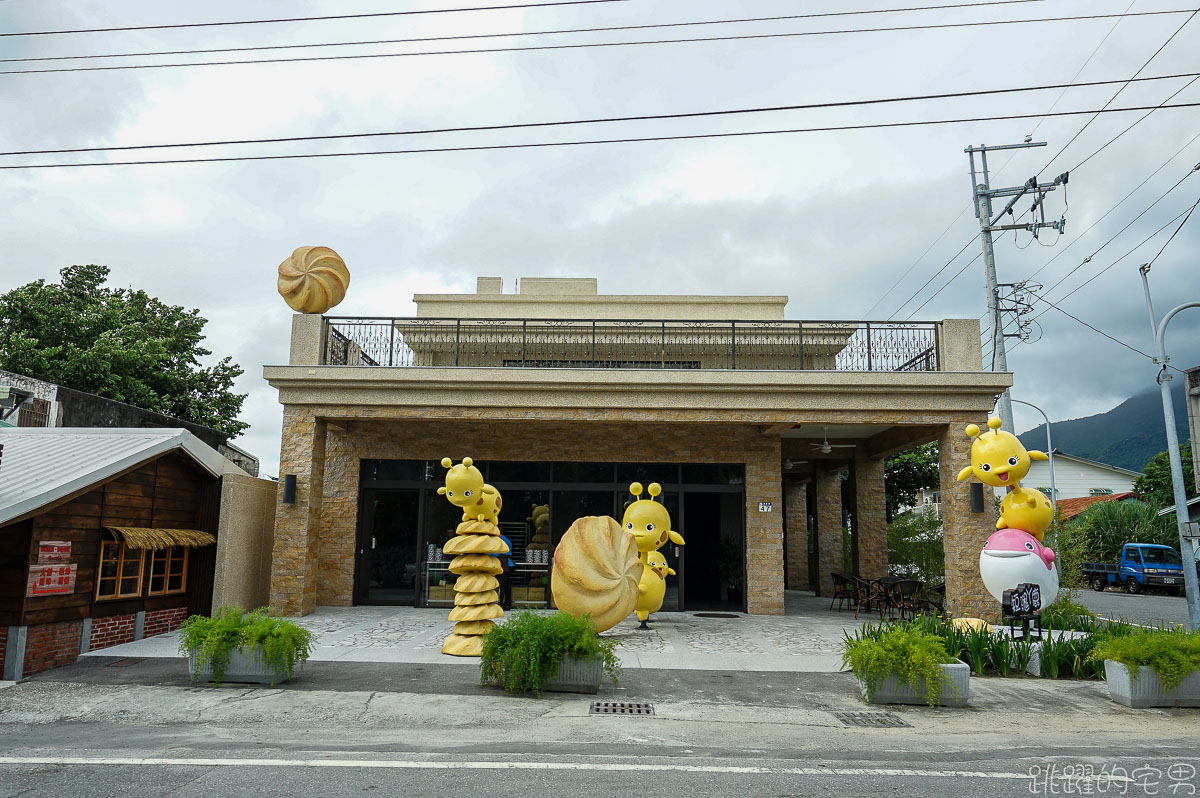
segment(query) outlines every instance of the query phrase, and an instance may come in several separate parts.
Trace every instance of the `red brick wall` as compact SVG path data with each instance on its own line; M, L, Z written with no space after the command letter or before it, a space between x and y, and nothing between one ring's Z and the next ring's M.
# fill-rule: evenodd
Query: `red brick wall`
M4 625L0 625L0 674L2 674L4 665L6 652L8 631L8 626Z
M144 637L149 637L173 631L188 617L187 607L150 611L146 612L144 624Z
M24 667L24 677L53 668L74 663L78 658L82 625L81 621L69 621L59 623L45 624L27 627L26 648Z
M134 640L136 614L127 614L92 618L89 650L95 650L109 647Z

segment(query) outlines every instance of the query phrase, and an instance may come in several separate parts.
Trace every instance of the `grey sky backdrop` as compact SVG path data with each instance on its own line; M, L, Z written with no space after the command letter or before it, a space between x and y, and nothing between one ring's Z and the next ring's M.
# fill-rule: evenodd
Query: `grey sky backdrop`
M916 310L979 250L975 243L924 289L917 290L975 234L964 145L1018 142L1033 130L1051 146L992 158L996 186L1071 169L1140 115L1102 115L1048 168L1044 162L1084 124L1086 116L861 131L519 150L261 162L0 172L0 291L80 262L108 264L114 284L140 287L170 303L201 309L214 356L230 355L247 370L237 388L250 394L242 416L254 426L237 443L261 457L265 474L277 472L281 410L260 369L286 361L290 311L275 292L276 265L298 245L327 244L344 256L353 277L339 315L411 315L413 293L473 290L476 275L520 276L596 276L604 293L788 294L792 319L935 319L982 315L985 298L981 261ZM718 42L301 63L0 76L0 144L4 151L377 131L742 108L1069 82L1115 22L1111 19ZM0 38L0 59L544 30L900 7L920 3L765 0L629 0L595 5L237 27ZM1200 162L1200 109L1159 110L1072 174L1068 192L1048 196L1048 216L1067 208L1068 232L1051 248L1010 233L996 245L1001 282L1018 281L1058 256L1037 278L1049 288ZM312 143L177 149L169 157L408 148L767 129L1046 112L1059 92L1046 92L730 117ZM1050 309L1041 341L1014 349L1015 397L1041 404L1054 420L1093 414L1154 386L1151 362ZM218 1L198 5L130 0L0 0L0 32L497 5L499 0ZM690 28L329 49L316 52L392 52L824 30L1124 12L1130 0L1044 0L1000 6ZM1173 225L1064 302L1063 308L1141 350L1151 346L1137 267L1165 243ZM1128 79L1189 15L1122 19L1078 80ZM1158 310L1200 297L1200 218L1193 218L1158 261L1151 274ZM1114 261L1198 199L1200 177L1192 176L1050 294L1052 302ZM1200 19L1195 19L1147 66L1143 76L1200 71ZM1181 368L1200 362L1200 312L1174 322L1169 340ZM1159 104L1186 79L1129 85L1112 106ZM1071 89L1056 110L1099 108L1118 86ZM1182 152L1089 233L1083 231L1181 147ZM1196 7L1185 0L1134 0L1131 12ZM950 229L890 293L885 293L949 225ZM1192 84L1173 102L1200 102L1200 85ZM1034 426L1034 412L1017 406L1018 429ZM56 62L0 64L4 69L46 67ZM3 165L52 159L0 157Z

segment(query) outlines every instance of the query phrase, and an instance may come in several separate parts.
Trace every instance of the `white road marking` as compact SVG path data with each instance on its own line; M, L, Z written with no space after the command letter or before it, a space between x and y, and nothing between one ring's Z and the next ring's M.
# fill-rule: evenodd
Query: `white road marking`
M0 765L155 766L234 767L372 768L381 769L476 770L611 771L672 772L718 774L761 774L815 776L827 775L961 778L1018 780L1030 780L1029 773L877 768L843 768L691 765L668 763L659 764L572 762L441 761L352 759L275 759L130 757L24 756L0 756Z

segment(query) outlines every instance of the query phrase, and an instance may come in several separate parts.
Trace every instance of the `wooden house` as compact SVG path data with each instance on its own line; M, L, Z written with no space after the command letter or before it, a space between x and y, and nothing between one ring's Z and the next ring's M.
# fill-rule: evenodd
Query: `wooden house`
M180 429L19 429L0 431L0 633L0 661L5 679L14 679L73 662L81 653L173 630L189 615L211 612L223 476L243 472L188 431Z

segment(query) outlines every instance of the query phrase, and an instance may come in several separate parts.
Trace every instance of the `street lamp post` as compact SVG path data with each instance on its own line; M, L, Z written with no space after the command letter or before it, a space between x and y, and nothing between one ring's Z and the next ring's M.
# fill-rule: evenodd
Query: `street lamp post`
M1143 264L1139 269L1143 282L1150 321L1155 341L1154 363L1160 367L1156 380L1159 386L1162 400L1177 524L1181 555L1186 552L1191 554L1191 561L1184 564L1183 572L1190 627L1193 631L1200 629L1200 595L1197 571L1194 564L1195 553L1188 539L1188 520L1182 468L1174 409L1170 392L1170 385L1174 379L1169 370L1169 360L1165 348L1165 334L1168 325L1175 315L1185 309L1200 307L1200 302L1185 303L1172 309L1159 322L1155 319L1148 280L1149 264Z
M1041 413L1045 421L1047 444L1048 466L1050 474L1050 484L1052 508L1054 511L1054 516L1057 520L1057 503L1054 470L1054 462L1053 455L1054 451L1051 438L1051 426L1047 415L1041 408L1031 403L1025 401L1014 399L1009 399L1012 402L1025 405L1034 409Z

